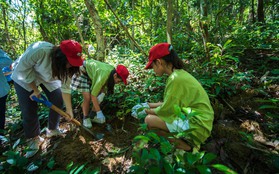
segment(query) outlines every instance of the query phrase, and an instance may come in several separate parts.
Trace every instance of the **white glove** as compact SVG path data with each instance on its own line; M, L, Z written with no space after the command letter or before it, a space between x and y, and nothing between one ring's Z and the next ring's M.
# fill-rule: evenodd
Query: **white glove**
M143 103L135 105L132 109L132 111L131 115L136 118L138 119L139 118L143 118L148 115L147 114L145 110L145 109L150 108L148 104L149 103Z
M98 95L97 99L99 103L99 104L103 101L105 94L106 93L102 93Z
M106 120L104 115L102 111L98 111L97 114L97 116L91 121L102 124L105 123Z

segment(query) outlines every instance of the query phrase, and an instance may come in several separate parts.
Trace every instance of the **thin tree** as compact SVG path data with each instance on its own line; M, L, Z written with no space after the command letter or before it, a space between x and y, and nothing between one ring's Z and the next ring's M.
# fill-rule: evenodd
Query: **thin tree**
M168 0L167 16L167 25L166 29L167 37L167 42L171 44L172 42L172 22L173 16L172 18L173 14L173 5L172 0Z
M263 0L258 0L257 12L258 18L258 22L264 23L265 22L264 15L264 4Z
M8 21L6 13L6 9L7 5L3 2L4 3L0 3L2 10L2 12L4 24L5 29L4 30L6 37L6 39L8 43L10 48L15 52L15 50L11 41L9 33ZM7 51L9 51L8 49Z
M91 17L92 17L93 21L94 28L95 30L97 46L96 53L96 59L100 61L104 61L105 57L105 42L103 34L103 29L99 15L97 10L93 2L89 0L85 0L85 3L89 12Z
M255 13L254 4L254 0L251 0L251 8L249 14L249 18L251 22L252 20L252 23L255 23Z

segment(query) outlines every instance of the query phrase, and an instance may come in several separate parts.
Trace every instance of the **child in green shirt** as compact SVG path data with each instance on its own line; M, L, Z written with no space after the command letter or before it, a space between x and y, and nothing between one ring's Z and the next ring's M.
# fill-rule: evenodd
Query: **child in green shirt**
M74 76L71 83L71 89L76 90L82 93L84 99L82 105L83 114L84 116L83 121L83 125L88 128L92 128L92 124L89 116L90 107L90 103L92 100L93 106L91 113L96 112L97 115L92 121L101 124L105 123L105 117L100 107L100 104L105 94L105 92L112 93L114 89L114 85L122 82L127 86L127 80L129 73L128 69L123 65L118 65L115 69L112 65L92 59L84 61L83 68L82 66L81 72L82 72L80 76Z
M158 135L166 136L171 132L182 132L192 128L192 130L182 138L168 139L175 144L178 149L182 149L188 151L192 150L192 148L197 147L207 139L210 135L212 128L214 117L214 113L210 103L209 97L199 82L190 74L184 70L184 65L182 61L178 56L171 45L167 43L161 43L151 47L149 54L149 61L144 69L154 68L153 69L157 76L161 76L165 74L169 76L167 80L164 95L164 99L162 103L148 103L149 108L145 109L146 114L145 121L149 129L158 129ZM193 114L195 115L188 119L183 119L176 115L174 109L175 104L181 108L189 108Z

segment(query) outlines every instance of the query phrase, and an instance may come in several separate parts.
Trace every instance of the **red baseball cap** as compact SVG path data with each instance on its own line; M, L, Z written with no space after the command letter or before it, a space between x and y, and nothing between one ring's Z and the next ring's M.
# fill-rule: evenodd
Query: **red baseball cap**
M129 75L129 72L127 68L123 65L118 65L116 68L116 70L117 74L121 77L125 85L127 85L127 79Z
M154 60L159 59L169 54L170 54L169 48L170 44L168 43L160 43L158 44L157 44L150 49L149 54L149 58L148 56L149 61L146 66L145 69L149 69L153 67L151 65Z
M76 41L72 40L65 40L60 43L60 48L63 54L65 54L69 62L72 66L77 67L81 66L83 63L82 52L82 48L80 44Z

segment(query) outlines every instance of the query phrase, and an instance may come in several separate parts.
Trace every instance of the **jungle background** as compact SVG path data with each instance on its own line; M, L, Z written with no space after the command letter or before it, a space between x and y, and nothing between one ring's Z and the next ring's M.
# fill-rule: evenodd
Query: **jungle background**
M126 65L130 71L128 86L121 85L116 88L114 94L106 97L101 106L108 122L103 125L93 124L92 131L104 133L104 139L97 140L85 131L69 123L62 118L60 127L67 130L64 137L46 139L39 153L30 159L23 157L26 150L26 140L23 134L21 115L12 83L7 103L6 128L1 139L0 173L146 173L279 173L279 125L278 102L279 92L278 88L279 40L279 2L275 0L138 0L74 0L0 0L0 33L1 47L15 61L33 41L45 40L58 45L62 40L71 39L79 41L82 45L87 59L95 59L115 65L120 63ZM131 108L138 103L147 102L156 102L162 100L166 77L156 77L152 71L144 70L150 47L160 42L170 42L187 66L188 71L199 80L208 93L215 112L214 124L212 134L197 153L176 154L173 146L165 139L146 129L144 122L131 117ZM75 118L81 121L81 106L82 98L80 94L73 92L72 96ZM47 124L48 108L41 106L39 111L43 138ZM177 114L188 115L178 107ZM87 50L90 44L94 49Z

